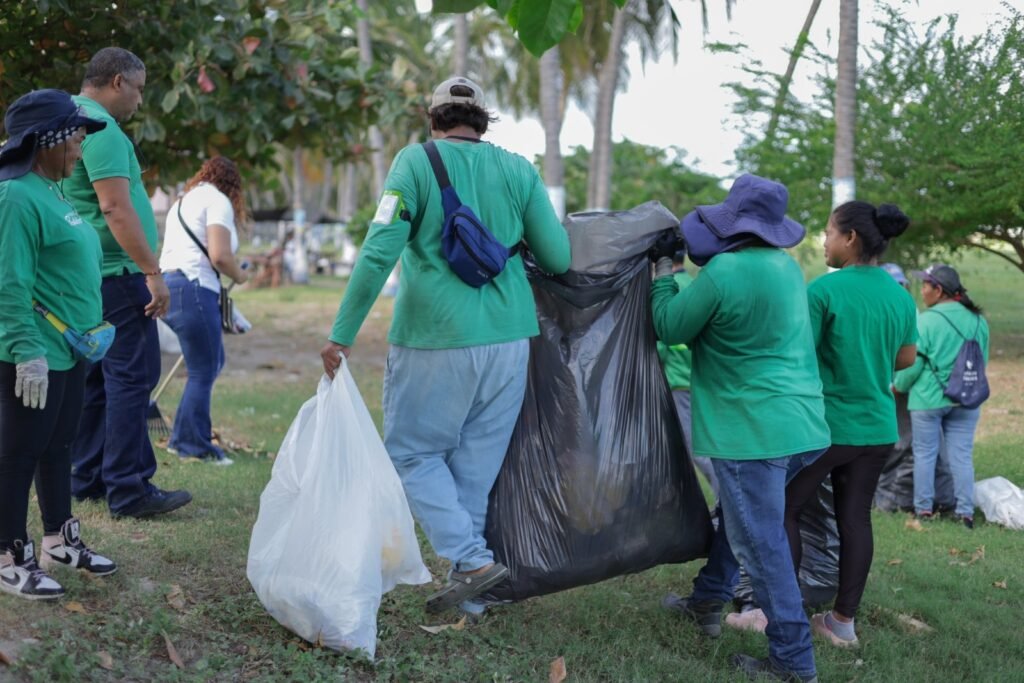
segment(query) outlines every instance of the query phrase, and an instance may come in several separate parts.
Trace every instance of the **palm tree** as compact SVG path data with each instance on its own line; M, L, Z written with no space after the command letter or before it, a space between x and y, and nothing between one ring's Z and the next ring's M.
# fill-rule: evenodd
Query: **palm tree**
M541 119L545 133L545 147L543 175L551 201L559 218L563 218L565 213L564 163L560 146L560 134L564 116L564 110L561 106L563 89L559 47L555 46L544 53L540 60L539 68L540 84L540 103Z
M467 14L457 14L454 18L454 42L452 59L453 67L453 75L458 76L466 76L469 50L469 32Z
M835 103L835 122L836 126L833 171L833 205L835 206L855 198L856 194L855 175L855 145L857 69L856 65L858 42L858 0L840 0L840 13L839 46Z
M387 170L385 156L383 137L378 127L375 125L370 127L369 136L374 183L374 196L379 198L382 193ZM357 5L361 13L360 17L357 21L357 42L362 64L367 67L371 66L373 62L372 47L368 14L368 0L357 0Z

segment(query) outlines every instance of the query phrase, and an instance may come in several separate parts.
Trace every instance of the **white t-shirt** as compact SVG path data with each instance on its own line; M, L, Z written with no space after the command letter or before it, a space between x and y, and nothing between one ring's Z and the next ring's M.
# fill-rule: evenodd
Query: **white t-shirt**
M220 292L220 284L209 261L182 226L177 215L180 202L182 217L200 242L208 249L207 225L220 225L229 231L231 250L234 254L238 248L238 239L233 207L229 198L214 186L204 182L193 188L171 206L167 214L163 246L159 264L162 272L180 270L190 281L198 278L200 286L216 292Z

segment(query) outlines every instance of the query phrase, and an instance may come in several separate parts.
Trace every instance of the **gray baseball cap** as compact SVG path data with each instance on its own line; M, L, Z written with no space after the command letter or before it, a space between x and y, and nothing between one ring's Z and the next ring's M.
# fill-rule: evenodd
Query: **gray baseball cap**
M465 77L454 77L446 80L437 86L433 92L430 109L446 104L468 104L481 108L485 108L485 103L483 91L477 84ZM454 95L451 91L454 86L461 86L472 90L473 95Z

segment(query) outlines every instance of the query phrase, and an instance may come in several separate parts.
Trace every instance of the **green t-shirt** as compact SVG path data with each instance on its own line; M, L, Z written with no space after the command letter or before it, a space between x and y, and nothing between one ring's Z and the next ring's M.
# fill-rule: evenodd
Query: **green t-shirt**
M913 299L888 273L877 266L849 266L815 279L807 288L809 311L825 398L826 416L831 432L832 444L866 446L893 443L898 440L895 401L890 387L895 369L896 356L901 346L914 344L917 340L916 311Z
M400 285L389 335L392 344L426 350L503 343L539 334L534 298L519 254L510 258L502 274L480 289L467 285L452 271L441 252L442 207L440 191L422 145L411 145L398 152L385 183L385 192L351 276L329 338L337 344L351 345L369 310L401 255ZM487 143L436 141L452 184L463 203L471 207L500 242L510 247L524 238L539 266L549 273L564 273L571 263L568 236L557 218L538 173L526 159ZM413 225L419 228L410 241Z
M130 274L140 272L138 267L122 248L111 233L100 208L98 198L93 187L93 182L114 177L128 178L132 205L137 213L149 247L155 252L157 248L158 234L156 219L142 180L141 168L132 142L109 113L99 104L91 99L80 95L73 98L76 103L84 108L86 116L107 122L107 128L87 136L82 144L82 160L76 165L73 175L64 182L65 193L86 222L93 226L98 234L103 251L103 276L121 275L126 268Z
M32 309L33 299L40 302L69 327L83 332L102 322L101 279L100 270L102 254L96 233L67 202L62 200L56 183L31 172L21 177L0 182L0 279L0 360L15 364L45 356L51 370L64 371L74 367L76 361L68 344L53 325Z
M668 344L687 343L694 354L691 381L694 451L696 455L742 460L770 459L829 447L830 439L806 301L804 279L799 267L784 251L768 248L750 248L713 257L686 289L680 292L674 278L664 277L654 280L651 298L653 321L658 337Z
M657 344L657 350L669 385L672 390L688 390L690 387L692 356L690 349L686 344L678 344L669 346L659 340ZM680 290L688 286L694 279L685 271L678 271L673 275Z
M989 354L989 326L984 318L973 313L958 302L942 302L918 314L917 324L919 336L918 345L918 355L913 365L897 373L893 383L898 392L909 393L908 410L926 410L942 408L955 404L942 393L964 341L953 325L964 335L978 341L987 365ZM925 358L930 359L931 363L926 362ZM943 319L944 314L949 320Z

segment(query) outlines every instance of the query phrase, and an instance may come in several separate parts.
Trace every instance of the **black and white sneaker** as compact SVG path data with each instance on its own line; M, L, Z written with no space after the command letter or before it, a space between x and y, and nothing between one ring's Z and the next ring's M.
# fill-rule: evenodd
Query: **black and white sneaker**
M16 540L12 551L8 553L4 563L0 563L0 590L25 599L36 600L58 599L65 594L64 588L39 567L36 560L34 545L31 540L26 543Z
M80 539L80 521L76 518L69 518L62 527L60 533L61 545L48 549L44 546L41 562L43 568L48 570L58 564L86 571L95 576L107 576L117 571L117 566L113 561L90 550Z

